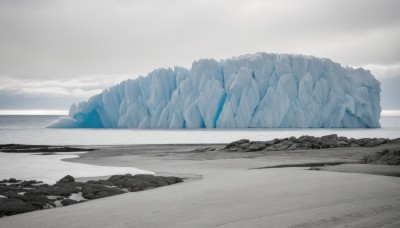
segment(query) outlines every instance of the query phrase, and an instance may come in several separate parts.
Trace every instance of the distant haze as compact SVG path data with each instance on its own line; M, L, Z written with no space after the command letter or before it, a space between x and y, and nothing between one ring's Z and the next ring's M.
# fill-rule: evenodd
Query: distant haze
M0 109L68 109L71 103L82 101L106 88L126 79L144 75L156 68L177 66L190 67L192 62L202 58L222 59L245 54L258 52L302 54L328 58L343 65L369 69L381 81L382 95L381 104L383 109L400 109L400 89L400 0L367 1L363 0L350 0L346 1L328 0L269 1L265 0L142 0L138 1L118 0L114 1L76 0L0 0Z

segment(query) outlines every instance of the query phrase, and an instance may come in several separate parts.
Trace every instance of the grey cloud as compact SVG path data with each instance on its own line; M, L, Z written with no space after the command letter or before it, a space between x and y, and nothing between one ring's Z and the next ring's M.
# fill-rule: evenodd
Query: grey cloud
M326 0L280 1L245 1L241 0L205 1L185 1L181 0L163 1L74 1L41 0L37 1L0 1L0 70L0 74L21 77L65 78L87 74L144 74L155 68L178 65L189 67L192 61L201 58L223 58L260 51L286 53L301 53L331 58L343 64L369 64L373 63L390 64L400 61L399 27L400 23L399 1L363 1L359 0L347 1Z
M393 67L400 64L400 16L400 1L394 0L371 1L359 0L340 1L336 0L267 1L263 0L135 0L101 1L89 0L85 1L73 0L0 0L0 109L6 107L6 102L13 100L5 95L6 91L18 98L14 104L34 104L39 105L58 103L48 99L57 97L65 102L73 100L86 99L89 95L129 77L144 75L155 68L179 66L189 67L193 61L202 58L227 58L243 54L259 52L294 53L326 57L345 65L373 67L372 71L382 82L382 103L384 107L399 107L397 100L389 97L398 95L392 85L397 82L400 75ZM393 79L387 79L388 71ZM39 97L43 98L41 103Z

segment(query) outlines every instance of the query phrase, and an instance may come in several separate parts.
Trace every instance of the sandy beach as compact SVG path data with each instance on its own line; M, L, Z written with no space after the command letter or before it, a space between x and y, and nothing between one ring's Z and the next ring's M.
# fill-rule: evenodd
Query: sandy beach
M118 195L60 208L30 212L0 219L0 228L45 227L231 227L400 227L400 180L397 176L400 172L400 167L362 164L347 164L325 167L320 170L309 170L309 167L258 168L279 165L323 162L333 162L356 163L364 156L379 150L400 145L396 143L370 148L358 147L312 150L253 152L225 152L219 151L191 152L195 149L205 147L220 148L224 145L142 145L120 146L98 146L99 150L81 154L79 158L68 159L68 161L97 165L125 167L129 166L160 173L191 178L183 183L155 189Z

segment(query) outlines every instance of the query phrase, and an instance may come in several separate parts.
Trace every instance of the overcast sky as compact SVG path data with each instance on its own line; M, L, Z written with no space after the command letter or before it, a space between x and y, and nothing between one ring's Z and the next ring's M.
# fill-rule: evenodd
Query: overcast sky
M400 0L281 0L277 1L257 0L116 0L112 1L86 0L34 0L30 1L18 0L0 0L0 109L68 109L71 103L81 101L122 80L146 74L156 68L177 66L190 67L193 61L202 58L213 58L218 59L258 52L303 54L329 58L343 65L368 68L382 82L382 109L400 109L400 12Z

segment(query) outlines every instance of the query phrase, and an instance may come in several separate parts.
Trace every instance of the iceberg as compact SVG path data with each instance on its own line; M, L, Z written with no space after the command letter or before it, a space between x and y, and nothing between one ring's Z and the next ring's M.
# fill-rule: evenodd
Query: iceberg
M180 67L156 69L146 76L124 81L92 97L87 101L71 105L68 116L59 118L48 127L57 128L222 128L373 128L380 127L380 84L368 70L345 67L328 59L301 55L256 53L218 61L211 59L196 60L190 69Z

